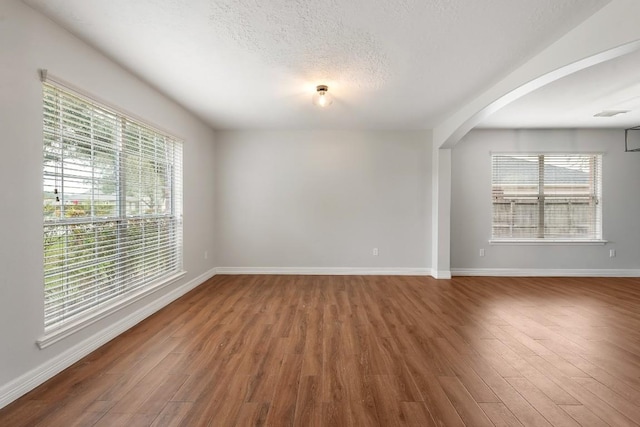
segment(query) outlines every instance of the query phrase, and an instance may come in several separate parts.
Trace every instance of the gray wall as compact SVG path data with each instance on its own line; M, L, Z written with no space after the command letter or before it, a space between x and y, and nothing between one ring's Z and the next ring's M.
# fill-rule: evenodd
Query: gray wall
M452 151L452 208L451 241L452 269L494 269L498 268L519 269L640 269L640 224L638 216L640 209L640 153L624 153L624 131L616 130L473 130ZM603 152L603 238L609 242L605 245L490 245L488 241L491 235L491 152ZM609 249L616 249L616 258L609 258ZM479 248L485 248L485 257L479 257Z
M216 133L216 241L218 265L222 267L267 267L430 268L431 156L430 132L286 131L227 131ZM372 256L373 247L379 248L379 257Z
M2 200L0 242L0 368L0 392L4 385L33 369L53 359L83 340L95 336L128 314L151 303L164 294L212 269L216 264L213 255L205 261L203 254L206 249L212 255L214 238L212 218L214 207L212 160L214 156L214 133L192 115L38 13L16 0L0 1L0 136L2 143L0 178L2 183ZM43 335L43 299L42 224L42 88L38 73L38 68L47 68L49 72L102 99L133 113L184 139L184 256L187 275L184 279L98 322L76 334L42 350L37 349L36 340Z

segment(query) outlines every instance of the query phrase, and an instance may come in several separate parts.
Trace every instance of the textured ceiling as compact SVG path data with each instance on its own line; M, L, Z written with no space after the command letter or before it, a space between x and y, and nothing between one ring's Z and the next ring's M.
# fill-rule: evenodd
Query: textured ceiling
M197 114L217 129L314 129L325 128L418 129L431 127L453 110L561 36L605 4L607 0L274 0L266 2L244 0L24 0ZM310 103L316 84L327 84L335 99L330 109L320 111Z

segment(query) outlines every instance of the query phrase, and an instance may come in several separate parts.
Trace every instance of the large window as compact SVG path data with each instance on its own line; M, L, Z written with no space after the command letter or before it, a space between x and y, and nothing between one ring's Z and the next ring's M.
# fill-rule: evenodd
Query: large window
M580 241L596 241L602 239L601 168L601 155L593 154L501 154L492 156L492 240Z
M43 107L44 147L43 176L45 333L101 315L126 301L169 281L182 272L181 205L181 142L151 127L56 84L48 82L43 84Z

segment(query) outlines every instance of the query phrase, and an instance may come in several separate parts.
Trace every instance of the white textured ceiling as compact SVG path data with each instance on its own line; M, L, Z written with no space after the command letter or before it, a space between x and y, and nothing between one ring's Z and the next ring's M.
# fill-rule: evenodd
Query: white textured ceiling
M197 114L217 129L308 129L331 128L410 129L430 128L450 112L483 90L606 4L608 0L273 0L261 2L253 0L24 0ZM310 103L316 84L327 84L336 101L329 110L320 110Z

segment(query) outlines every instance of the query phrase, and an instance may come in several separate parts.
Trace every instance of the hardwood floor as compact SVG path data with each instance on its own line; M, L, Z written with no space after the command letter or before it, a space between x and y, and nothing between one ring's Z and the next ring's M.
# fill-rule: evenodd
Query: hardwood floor
M438 281L427 277L340 276L217 276L3 409L0 413L1 426L240 426L259 425L282 426L549 426L631 426L640 424L640 279L566 278L458 278Z

